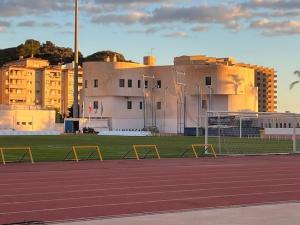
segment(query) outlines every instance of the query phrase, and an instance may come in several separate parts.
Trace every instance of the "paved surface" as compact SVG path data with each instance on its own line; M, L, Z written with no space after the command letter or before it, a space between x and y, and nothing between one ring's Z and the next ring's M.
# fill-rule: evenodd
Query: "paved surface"
M22 221L40 221L49 222L54 221L73 220L85 218L99 218L147 213L157 213L210 208L283 202L300 201L300 156L292 155L280 156L220 157L216 159L203 158L148 160L127 160L80 162L66 162L27 164L12 164L0 167L0 224L7 223L14 223Z
M149 215L130 217L117 218L98 220L82 221L74 222L56 223L62 225L142 225L214 225L300 225L300 203L288 203L286 204L280 204L253 206L232 208L216 209L198 210L186 212L172 213Z

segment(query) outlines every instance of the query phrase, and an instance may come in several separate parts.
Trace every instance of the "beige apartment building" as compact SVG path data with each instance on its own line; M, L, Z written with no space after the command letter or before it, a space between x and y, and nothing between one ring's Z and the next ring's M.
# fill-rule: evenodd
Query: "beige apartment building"
M7 105L28 105L26 106L35 105L40 106L44 109L54 109L58 111L63 115L68 116L68 108L72 107L73 99L73 81L74 71L71 65L57 66L50 66L48 61L46 60L34 58L27 58L11 62L6 64L0 68L0 104ZM82 71L80 68L79 75L79 91L82 87Z
M144 57L144 64L114 61L102 62L87 62L83 64L84 76L84 84L81 103L84 109L84 115L94 118L106 118L109 122L111 130L131 130L155 127L162 133L183 133L185 127L204 126L204 119L207 111L245 111L258 112L258 91L255 85L255 76L253 68L238 66L233 58L215 58L203 56L183 56L174 58L174 65L156 66L154 56Z
M272 68L271 68L260 66L241 63L238 65L246 67L253 68L255 72L255 84L258 88L258 111L261 112L276 112L277 110L277 71Z

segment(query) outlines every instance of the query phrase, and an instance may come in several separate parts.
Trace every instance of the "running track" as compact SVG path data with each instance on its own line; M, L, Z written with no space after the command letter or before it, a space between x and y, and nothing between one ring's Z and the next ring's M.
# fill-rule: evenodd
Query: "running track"
M0 165L0 224L24 221L51 221L99 217L116 216L140 213L151 213L178 210L184 210L214 207L223 207L235 205L245 205L289 201L300 201L300 156L288 156L219 157L215 160L211 158L192 159L178 159L144 160L137 161L131 160L94 162L65 162L32 164L18 164Z

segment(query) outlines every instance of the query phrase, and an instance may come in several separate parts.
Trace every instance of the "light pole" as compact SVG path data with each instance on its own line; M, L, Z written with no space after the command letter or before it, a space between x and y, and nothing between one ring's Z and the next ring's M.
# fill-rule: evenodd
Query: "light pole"
M77 118L79 117L78 112L78 0L75 0L75 41L74 64L74 93L73 98L74 96L73 107L73 118Z

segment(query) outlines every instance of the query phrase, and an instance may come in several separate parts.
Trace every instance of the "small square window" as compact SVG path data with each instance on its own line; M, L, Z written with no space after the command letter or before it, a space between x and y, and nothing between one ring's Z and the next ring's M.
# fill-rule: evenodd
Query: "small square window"
M130 79L128 79L128 88L132 88L132 80Z
M205 77L205 84L206 86L210 86L211 84L211 78L212 77L209 76Z
M161 86L161 80L157 80L156 88L157 86L157 88L161 88L162 84Z
M156 105L157 110L161 110L161 102L157 102Z
M98 109L98 101L94 101L93 103L93 107L94 109Z
M132 109L132 101L127 101L127 109Z
M124 79L120 79L119 82L119 87L125 87L125 80Z
M95 79L94 82L94 87L98 87L98 79Z

